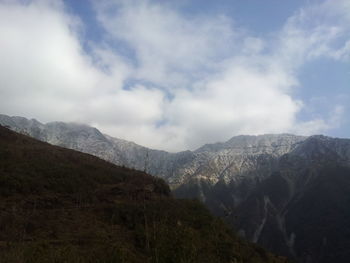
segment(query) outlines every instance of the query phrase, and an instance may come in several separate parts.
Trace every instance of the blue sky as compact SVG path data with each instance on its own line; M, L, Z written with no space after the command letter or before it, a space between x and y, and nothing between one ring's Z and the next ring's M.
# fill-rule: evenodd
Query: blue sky
M321 133L339 137L350 137L349 99L350 93L350 0L293 0L288 1L272 0L220 0L216 1L190 0L107 0L97 1L75 0L0 0L0 77L0 113L23 116L45 122L60 120L85 123L92 125L113 136L133 141L149 147L174 151L196 148L205 143L224 141L238 134L291 133L308 135Z

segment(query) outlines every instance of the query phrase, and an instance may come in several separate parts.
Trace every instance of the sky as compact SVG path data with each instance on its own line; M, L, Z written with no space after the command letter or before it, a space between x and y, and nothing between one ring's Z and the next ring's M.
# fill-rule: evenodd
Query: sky
M100 0L0 0L0 113L37 119L42 122L61 121L89 124L112 136L132 141L148 147L170 151L193 150L204 144L227 140L234 136L244 134L290 133L304 135L321 134L350 138L350 0L215 0Z

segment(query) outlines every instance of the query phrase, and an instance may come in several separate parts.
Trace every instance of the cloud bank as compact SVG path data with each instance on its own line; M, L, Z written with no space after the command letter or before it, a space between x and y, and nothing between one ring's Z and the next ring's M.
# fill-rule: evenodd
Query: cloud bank
M300 68L306 63L322 58L348 62L350 58L350 6L347 0L339 0L336 5L329 1L307 6L290 17L279 31L266 37L259 37L236 25L232 18L220 14L213 16L183 14L179 9L151 1L109 1L93 2L97 20L104 29L104 38L89 44L89 50L84 49L86 42L84 33L88 30L78 16L71 13L62 1L0 1L0 112L7 114L34 117L42 121L62 120L88 123L113 136L130 140L149 147L174 151L197 148L204 143L226 140L235 135L289 132L303 134L321 132L335 126L342 120L343 105L335 105L329 117L300 121L297 115L306 107L302 100L295 98L294 90L302 88L298 78Z

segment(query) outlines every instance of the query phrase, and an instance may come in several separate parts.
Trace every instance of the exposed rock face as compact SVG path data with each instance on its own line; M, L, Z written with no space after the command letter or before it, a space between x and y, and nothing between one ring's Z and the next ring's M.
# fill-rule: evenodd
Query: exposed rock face
M237 229L245 237L277 253L290 256L300 262L348 262L350 248L350 193L350 140L330 138L323 136L302 137L288 134L252 136L236 136L224 143L208 144L194 151L171 153L149 149L130 142L118 139L102 134L98 130L85 125L61 123L42 124L35 120L0 115L0 124L7 125L18 131L50 143L90 153L117 164L138 169L165 178L172 187L176 196L186 198L200 198L215 214L223 217Z
M272 153L270 147L262 147L268 151L248 153L250 148L238 155L234 161L237 165L237 159L242 160L247 164L229 172L231 176L214 184L210 181L203 178L194 180L175 189L175 194L180 197L192 198L199 197L213 211L218 215L222 216L236 227L243 236L279 254L287 255L299 262L347 262L350 255L350 208L350 139L338 139L321 136L312 136L300 140L292 141L288 139L291 143L280 152Z
M82 124L58 122L54 122L43 124L33 119L29 120L21 117L11 117L4 115L0 115L0 124L11 127L15 131L28 135L40 140L53 144L80 151L94 155L118 165L122 165L140 170L157 170L163 176L167 174L166 167L162 167L163 163L163 159L171 158L174 154L170 154L166 152L153 150L141 146L131 142L111 137L102 133L95 128Z
M274 159L294 149L305 137L290 135L291 134L252 136L237 136L224 143L208 144L195 151L187 151L176 153L170 153L163 151L149 149L131 142L111 137L102 133L95 128L82 124L58 122L43 124L34 119L30 120L22 117L11 117L4 115L0 115L0 124L8 126L14 130L31 136L42 141L91 154L119 165L146 171L151 174L166 178L173 188L191 180L206 180L213 185L223 179L227 184L231 181L239 181L251 176L255 177L265 176L263 170L270 169ZM258 166L260 174L252 173Z

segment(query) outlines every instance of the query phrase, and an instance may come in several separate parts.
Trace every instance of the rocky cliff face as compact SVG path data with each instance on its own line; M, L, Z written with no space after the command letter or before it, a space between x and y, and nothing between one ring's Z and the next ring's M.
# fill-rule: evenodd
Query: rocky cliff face
M215 184L203 177L199 179L193 179L174 190L175 194L180 197L191 198L198 197L215 213L223 217L237 229L241 235L270 249L276 253L289 256L298 262L347 262L350 255L350 243L349 239L350 229L350 154L350 139L338 139L321 136L313 136L306 138L283 135L274 137L278 139L280 147L270 147L271 136L254 137L258 142L261 137L264 142L268 138L268 143L260 144L259 151L250 146L231 159L237 168L233 169L226 164L227 177L221 177ZM218 171L218 166L214 166L213 171ZM236 164L245 164L240 166Z
M0 115L0 124L9 126L13 129L50 143L74 149L92 154L117 164L142 170L166 179L171 186L175 195L184 198L198 198L217 215L221 216L238 230L241 235L279 254L286 255L300 262L348 262L350 242L348 237L350 236L350 197L350 140L318 136L304 137L287 134L254 136L236 136L224 143L208 144L194 151L171 153L149 149L130 142L110 137L89 126L76 124L56 123L42 124L35 120Z

